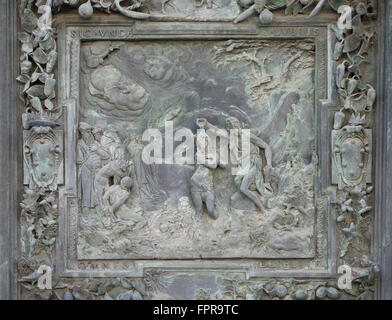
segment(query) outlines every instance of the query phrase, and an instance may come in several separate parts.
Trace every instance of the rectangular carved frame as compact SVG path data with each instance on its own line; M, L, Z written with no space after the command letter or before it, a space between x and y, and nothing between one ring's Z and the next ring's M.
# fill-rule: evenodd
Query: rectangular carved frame
M258 28L254 25L248 24L234 25L230 23L210 23L206 25L194 23L180 23L164 22L148 23L108 19L83 23L64 17L57 19L59 60L58 91L59 100L66 111L64 130L65 143L64 186L59 187L59 237L57 243L57 274L63 277L107 277L112 276L143 277L145 270L156 268L167 271L188 272L229 272L244 273L246 278L267 277L336 278L336 220L330 207L330 198L327 192L330 163L329 144L324 138L329 136L328 109L334 106L332 59L334 36L327 20L317 23L285 22L271 28ZM319 157L319 175L316 179L315 184L317 207L317 227L321 229L317 238L317 251L315 259L257 260L220 261L216 260L132 260L116 261L94 260L79 261L77 257L78 215L76 161L76 148L79 107L79 91L80 49L82 41L105 40L137 41L144 40L191 40L266 39L270 40L301 39L313 39L316 45L315 60L315 135Z

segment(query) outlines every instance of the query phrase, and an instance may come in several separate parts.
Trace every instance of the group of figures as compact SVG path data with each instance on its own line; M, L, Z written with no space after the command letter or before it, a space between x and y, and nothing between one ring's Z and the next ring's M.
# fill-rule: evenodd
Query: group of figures
M79 126L79 130L81 137L78 144L77 159L77 164L79 165L78 178L78 195L81 201L83 207L91 208L98 207L101 212L104 213L106 218L115 219L122 217L136 224L144 221L143 217L132 211L127 205L134 182L131 176L132 162L125 159L125 151L123 148L121 140L115 128L110 125L106 127L102 122L93 127L82 121Z
M232 207L235 207L236 203L242 195L246 197L256 205L259 210L264 211L266 197L271 194L272 188L269 181L270 181L272 169L272 156L270 146L260 138L253 133L250 134L250 153L248 167L245 173L234 175L234 181L238 191L231 197ZM207 211L210 217L216 219L217 215L214 209L215 199L213 181L213 170L220 166L224 168L227 164L219 160L219 154L210 154L208 145L209 137L207 137L205 144L197 144L196 161L196 169L191 179L191 191L192 197L196 210L196 216L201 217L203 208L203 201L206 205ZM208 122L206 119L198 119L197 122L200 130L209 129L217 136L219 131L227 134L221 137L225 141L221 141L220 146L235 141L227 141L230 139L225 130L221 130ZM238 130L237 132L241 134L242 126L240 121L234 117L230 117L226 119L226 128L229 130ZM230 154L232 162L240 166L241 154L234 152L234 148L240 152L239 144L242 142L242 137L238 137L237 145L232 145ZM198 164L199 157L205 157L203 164ZM263 158L266 158L266 165L263 165ZM236 155L239 158L235 159ZM199 148L206 148L201 150Z
M132 212L127 203L129 199L134 183L132 176L133 160L127 160L128 154L133 153L126 150L125 146L116 129L113 125L108 125L103 121L99 121L94 127L85 122L79 124L80 137L77 150L78 178L78 194L82 207L93 208L97 207L107 217L116 218L127 217L136 223L144 221L143 217ZM197 119L198 128L207 135L204 143L196 143L197 149L195 156L195 169L190 181L190 190L196 213L196 217L201 218L203 211L203 203L205 203L208 215L215 220L218 216L215 210L214 179L214 171L219 166L224 168L228 165L219 158L219 151L212 155L209 143L210 139L218 137L218 132L227 134L219 137L223 140L220 144L229 144L230 137L225 130L221 130L204 119ZM249 166L246 173L239 175L234 175L234 181L238 190L231 198L232 206L235 207L236 202L242 195L254 203L259 210L263 211L265 207L265 201L273 192L271 184L272 170L272 156L270 146L252 132L250 138L250 149ZM226 121L228 131L234 129L241 133L242 126L240 121L234 117L229 117ZM230 152L231 157L237 156L236 163L240 165L242 137L238 136L236 148L237 152ZM150 181L146 180L145 186L150 190L157 187L155 178L150 176ZM209 137L205 132L208 128L216 137ZM149 167L144 163L139 163L139 166ZM263 165L263 159L266 159L266 165ZM156 185L146 186L150 182Z

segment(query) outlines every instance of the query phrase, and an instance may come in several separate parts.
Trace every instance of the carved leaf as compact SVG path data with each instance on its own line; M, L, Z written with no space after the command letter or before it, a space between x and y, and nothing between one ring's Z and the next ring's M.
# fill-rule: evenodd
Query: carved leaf
M129 281L123 278L121 278L120 281L122 287L129 290L130 289L134 288L133 287L129 282Z
M48 60L48 56L47 55L41 48L37 48L34 52L33 55L33 59L36 63L41 64L46 64Z
M353 33L354 33L360 36L363 34L363 30L362 26L361 19L360 15L357 15L353 17L352 21L352 25Z
M336 37L339 41L342 41L343 39L343 31L345 31L337 27L337 25L332 25L331 28L334 32Z
M54 0L53 2L53 6L56 7L60 7L64 4L64 0Z
M32 62L28 60L27 56L26 59L20 60L22 61L21 64L21 74L23 74L28 75L30 72L32 66Z
M21 75L17 77L16 80L21 83L25 84L31 79L26 75Z
M127 291L118 295L117 300L134 300L132 299L133 297L133 290L128 290L130 291Z
M348 247L350 243L349 239L345 236L343 236L340 244L341 249L340 252L340 257L344 257L346 255L348 248Z
M46 72L49 73L51 73L52 72L55 65L57 61L57 52L54 50L53 50L49 53L48 57L48 60L46 68Z
M139 292L144 295L146 295L146 287L143 281L139 280L136 280L132 281L132 284L135 289Z
M50 99L46 99L44 102L46 109L51 110L53 110L54 106L52 102L51 103Z
M49 240L43 239L42 242L43 244L49 247L53 245L55 243L56 239L54 236L53 238L52 238Z
M25 31L29 33L33 33L32 32L35 28L37 25L38 20L34 13L29 9L25 9L22 18L22 26Z
M21 47L22 52L29 54L29 53L33 52L33 46L31 42L25 42L27 43L23 43L22 48Z
M18 37L19 41L21 41L23 43L30 42L31 40L31 38L29 34L25 32L20 32L19 34L18 32Z
M54 95L54 90L56 82L56 80L48 77L45 82L44 94L49 97Z
M138 291L134 291L133 294L132 298L134 299L132 300L143 300L142 296L141 295Z
M359 47L361 43L361 37L359 36L355 33L349 35L345 40L343 51L345 53L351 52L359 48Z
M81 287L74 286L72 289L72 294L76 300L88 300L92 299L92 295L87 291L83 289L79 288Z
M35 82L41 77L42 73L36 71L39 69L36 69L33 73L31 77L31 82L33 83Z
M366 84L362 81L358 81L357 88L361 91L365 90L366 88Z
M46 72L41 72L43 73L39 73L39 77L38 78L41 83L45 84L46 80L49 76Z
M25 84L23 91L23 92L27 92L27 91L29 88L31 84L31 82L29 79Z
M105 293L103 300L115 300L107 293Z
M37 97L33 97L31 100L31 106L38 112L42 112L42 107L40 99Z
M364 58L363 57L359 55L356 55L351 58L352 64L347 69L351 72L355 72L359 70L360 65L364 60Z
M107 9L111 7L113 5L114 1L115 0L95 0L92 2L98 2L100 3L95 5L95 6L100 7Z
M267 0L266 6L265 7L270 10L274 10L285 7L287 4L288 0Z
M46 97L44 93L44 86L42 85L35 85L31 87L25 92L30 96L33 97L37 97L41 99L45 99Z
M297 3L293 8L293 15L295 16L299 13L301 12L302 8L301 4L299 3Z
M298 14L298 13L302 8L301 3L300 5L299 0L292 0L287 4L287 8L285 10L285 15L293 14L294 15Z
M55 46L55 41L51 33L49 32L47 32L44 38L39 43L39 45L43 50L48 51L54 48Z
M46 0L36 0L35 3L36 7L39 7L46 4Z
M337 42L334 49L334 60L339 60L342 54L343 48L343 43L339 42Z
M255 0L254 2L255 10L259 13L264 9L266 2L266 0Z

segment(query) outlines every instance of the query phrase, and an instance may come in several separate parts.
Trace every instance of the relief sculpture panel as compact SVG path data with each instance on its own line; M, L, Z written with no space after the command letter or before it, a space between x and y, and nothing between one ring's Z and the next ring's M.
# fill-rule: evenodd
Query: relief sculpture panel
M24 188L14 223L20 236L18 247L17 271L18 295L23 299L96 299L100 300L181 299L268 299L301 300L368 299L379 296L378 273L385 275L385 262L378 255L387 226L384 205L379 203L381 150L384 143L383 105L385 93L379 91L376 63L383 60L383 29L376 32L377 0L323 0L317 1L245 0L19 0L19 74L17 80L21 85L20 98L25 108L20 109L23 140L20 152ZM52 272L53 287L42 290L36 285L43 266ZM342 287L342 269L347 280Z
M77 166L77 190L79 202L79 226L77 252L79 259L155 259L244 258L310 258L315 256L317 218L315 187L318 161L315 138L315 44L313 39L296 40L152 41L129 42L105 41L84 42L81 47L80 104L76 158ZM208 144L200 145L196 137L199 130L208 130L207 141L214 140L221 146L232 138L219 135L220 130L228 133L232 129L250 129L250 168L245 174L234 174L237 164L221 162L218 152L210 156L219 157L214 164L200 164L194 159L182 164L169 161L175 152L185 152L180 145L187 139L193 143L196 158L208 148ZM153 143L142 138L147 128L162 134L161 151L164 158L163 163L146 163L143 151ZM239 136L236 141L240 158L243 138Z

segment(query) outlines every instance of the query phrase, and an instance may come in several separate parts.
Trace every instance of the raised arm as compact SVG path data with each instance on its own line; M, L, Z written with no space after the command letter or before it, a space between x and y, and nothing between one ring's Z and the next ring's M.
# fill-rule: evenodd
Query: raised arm
M250 136L251 142L252 142L265 151L265 155L267 163L268 166L272 166L272 152L270 146L263 140L255 135L251 133L251 138Z

